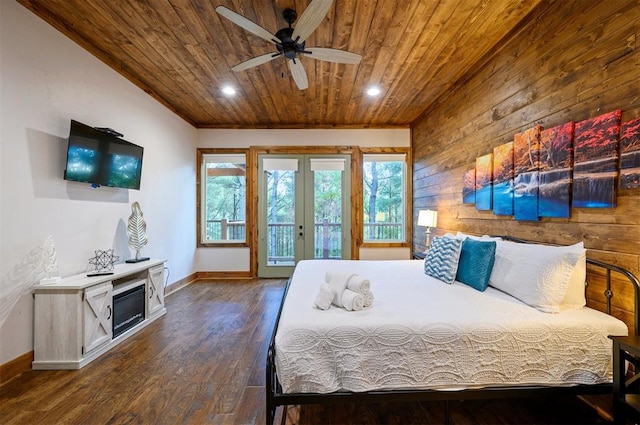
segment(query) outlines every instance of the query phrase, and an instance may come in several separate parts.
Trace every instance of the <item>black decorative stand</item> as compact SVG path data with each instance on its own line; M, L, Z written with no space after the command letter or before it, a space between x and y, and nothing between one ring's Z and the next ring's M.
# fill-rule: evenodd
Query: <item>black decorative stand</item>
M150 259L150 257L141 257L139 258L135 258L126 260L125 262L128 263L136 263L146 261Z

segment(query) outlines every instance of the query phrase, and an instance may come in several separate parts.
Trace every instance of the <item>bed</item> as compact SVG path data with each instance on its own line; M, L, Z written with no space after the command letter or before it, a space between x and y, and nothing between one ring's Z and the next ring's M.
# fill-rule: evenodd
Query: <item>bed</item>
M406 400L444 400L527 396L544 392L587 394L612 392L611 345L610 335L628 335L628 328L623 322L603 312L566 303L569 291L565 288L562 302L550 306L548 299L533 299L527 294L500 284L499 272L512 281L514 270L521 274L528 272L513 265L514 255L531 257L536 255L516 251L522 248L496 241L495 262L488 266L492 284L482 290L457 280L447 283L426 273L427 265L435 261L433 256L424 260L376 261L312 260L299 262L287 286L268 351L266 370L267 423L273 423L276 406L316 403L393 401ZM373 305L356 312L333 306L325 311L313 306L319 288L332 275L345 273L369 278L375 296ZM611 292L610 271L622 272L635 287L637 305L638 280L630 273L617 267L585 259L585 270L587 261L606 270L607 290ZM445 422L448 422L448 410L445 402ZM455 262L462 267L462 258L458 257ZM576 257L567 257L573 265Z

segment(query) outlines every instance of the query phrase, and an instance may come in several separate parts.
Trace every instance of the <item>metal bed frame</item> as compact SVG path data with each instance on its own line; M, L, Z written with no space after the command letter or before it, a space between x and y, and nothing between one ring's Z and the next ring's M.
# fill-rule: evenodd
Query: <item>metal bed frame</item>
M276 348L275 339L282 310L291 281L289 280L285 289L268 348L266 363L266 424L273 424L277 406L311 404L362 403L416 401L444 401L444 423L449 424L449 400L460 400L510 398L519 398L539 396L562 395L583 395L612 393L613 383L608 383L592 385L578 385L566 387L526 386L500 387L454 391L426 390L387 390L360 392L341 391L327 394L313 393L283 393L277 375L275 363ZM611 300L613 293L611 286L611 273L616 272L626 277L633 286L635 295L634 308L634 320L635 334L640 336L640 282L637 277L627 270L615 265L587 258L587 263L606 270L606 289L604 293L607 301L606 313L611 315ZM531 242L515 238L501 236L506 240L525 243Z

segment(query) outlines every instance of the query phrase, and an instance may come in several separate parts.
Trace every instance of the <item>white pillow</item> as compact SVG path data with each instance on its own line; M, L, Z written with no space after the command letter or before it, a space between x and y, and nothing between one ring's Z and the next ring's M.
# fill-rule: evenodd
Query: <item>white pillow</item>
M569 280L567 291L561 305L562 309L574 309L581 308L586 306L586 298L585 294L586 278L587 269L586 268L586 251L583 246L582 241L580 243L567 248L575 247L579 245L580 256L579 256Z
M493 241L502 240L502 238L500 237L493 237L488 235L478 236L462 233L464 232L458 231L457 232L455 236L456 237L461 239L470 238L475 240L486 241Z
M568 247L556 247L544 245L519 243L501 240L496 242L496 253L494 265L489 283L490 285L507 293L533 307L544 312L555 313L560 311L560 306L566 295L571 275L581 254L579 244Z

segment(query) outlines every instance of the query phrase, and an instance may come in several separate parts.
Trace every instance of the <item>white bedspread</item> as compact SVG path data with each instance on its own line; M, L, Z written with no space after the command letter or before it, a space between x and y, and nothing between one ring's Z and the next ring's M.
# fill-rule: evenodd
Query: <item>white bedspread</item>
M276 337L276 371L285 393L304 392L326 393L343 390L360 392L383 389L434 389L451 390L492 386L597 384L612 381L611 344L608 335L628 335L625 323L603 313L587 308L564 311L558 314L543 313L491 287L483 293L458 282L450 285L423 274L423 261L365 261L309 260L297 264L283 309ZM373 306L356 313L333 307L324 312L312 306L318 289L323 282L326 271L356 273L370 280L375 299Z

